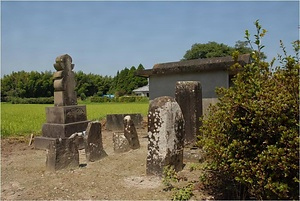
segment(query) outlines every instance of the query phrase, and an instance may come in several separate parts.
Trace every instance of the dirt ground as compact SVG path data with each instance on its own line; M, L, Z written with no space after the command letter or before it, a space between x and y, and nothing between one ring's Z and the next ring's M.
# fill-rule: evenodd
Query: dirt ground
M46 157L46 151L42 150L34 150L33 145L28 146L29 139L20 138L14 139L1 139L1 200L171 200L173 192L164 190L164 186L161 178L152 176L146 176L146 167L147 145L146 130L138 130L141 148L124 153L114 153L112 141L112 133L108 131L102 131L104 148L108 156L96 162L86 163L84 149L80 151L80 167L73 169L67 169L54 172L48 172L45 165ZM190 163L185 161L185 169L178 174L185 178L182 184L192 181L197 182L199 175L196 170L191 172L188 168ZM192 199L203 200L213 198L199 188L195 188Z

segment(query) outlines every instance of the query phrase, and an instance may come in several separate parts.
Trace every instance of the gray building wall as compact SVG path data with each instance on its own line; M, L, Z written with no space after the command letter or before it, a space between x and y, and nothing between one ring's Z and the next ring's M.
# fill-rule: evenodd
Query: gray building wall
M215 91L216 87L222 87L229 88L229 79L228 72L224 70L220 71L204 71L197 73L198 72L179 74L157 75L151 75L149 84L150 96L150 100L154 99L161 96L168 96L175 97L175 86L177 81L200 81L202 88L202 98L208 99L209 98L217 98Z

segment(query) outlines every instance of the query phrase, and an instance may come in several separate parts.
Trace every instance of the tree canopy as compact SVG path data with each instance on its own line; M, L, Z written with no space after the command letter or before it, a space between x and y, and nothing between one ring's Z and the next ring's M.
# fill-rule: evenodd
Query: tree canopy
M114 94L118 96L126 95L130 95L134 89L145 85L148 83L147 79L145 78L135 76L135 72L144 68L141 63L136 69L133 65L130 69L125 68L119 72L118 70L116 77L107 76L103 76L91 73L87 74L81 71L75 72L76 86L75 90L78 96L83 97L96 96L100 96L108 94ZM9 101L10 98L28 98L49 97L53 96L54 92L53 83L53 72L49 71L43 72L32 71L30 72L21 71L17 72L14 72L9 75L5 75L1 80L1 101Z
M198 43L193 44L191 48L192 49L187 50L182 60L188 60L206 58L218 57L231 56L233 52L237 50L238 51L242 54L251 53L252 49L248 47L248 42L246 41L237 41L235 45L235 47L231 47L222 43L213 42L209 42L204 44Z

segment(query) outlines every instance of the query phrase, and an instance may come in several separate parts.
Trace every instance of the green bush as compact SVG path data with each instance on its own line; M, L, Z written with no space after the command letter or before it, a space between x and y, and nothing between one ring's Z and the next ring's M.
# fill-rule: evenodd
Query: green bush
M127 103L132 102L146 102L150 100L146 97L140 96L120 96L122 97L118 97L118 102L123 102Z
M123 103L140 102L148 102L149 100L149 98L148 97L136 96L124 96L112 98L104 97L93 96L92 98L91 96L91 102L100 102L98 103L105 102L119 102Z
M193 193L194 185L191 183L186 186L182 188L176 189L173 196L172 200L174 201L181 200L189 200L193 195Z
M85 93L81 93L80 95L80 99L83 101L84 99L85 101L87 97L86 97Z
M259 199L298 199L299 193L299 74L299 40L293 44L297 56L288 56L283 45L281 45L285 55L279 57L282 67L271 70L270 64L261 60L260 55L262 49L261 40L267 30L261 30L261 25L256 21L257 32L254 43L259 49L252 54L253 60L238 73L234 80L234 86L227 89L221 88L216 91L220 96L218 103L210 108L210 113L204 121L201 128L202 136L199 136L199 145L206 151L208 158L208 164L206 168L209 176L207 182L223 192L223 199L244 199L252 197ZM252 43L248 31L246 31L246 38L250 44ZM233 68L242 68L237 63Z
M114 98L102 97L94 96L90 98L91 102L96 102L100 103L107 102L114 102Z
M54 104L54 97L47 97L31 98L24 98L12 97L8 100L13 104Z

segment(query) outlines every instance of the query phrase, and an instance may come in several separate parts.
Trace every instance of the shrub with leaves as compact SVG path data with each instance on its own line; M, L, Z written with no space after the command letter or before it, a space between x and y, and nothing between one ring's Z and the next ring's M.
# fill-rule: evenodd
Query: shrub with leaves
M257 31L254 42L250 41L250 35L247 30L245 37L249 43L257 45L257 50L253 51L251 63L243 67L236 64L232 68L242 68L234 79L234 86L227 89L221 88L216 91L220 97L218 103L210 108L210 113L204 121L201 130L202 134L199 138L199 145L203 147L209 157L207 170L210 174L210 184L222 188L224 199L245 199L251 197L258 199L298 199L299 193L299 54L299 41L294 42L295 56L289 56L281 42L284 55L278 57L282 66L272 70L273 59L271 64L261 59L261 51L264 46L260 43L266 32L256 20L255 24ZM237 59L238 52L232 56Z

